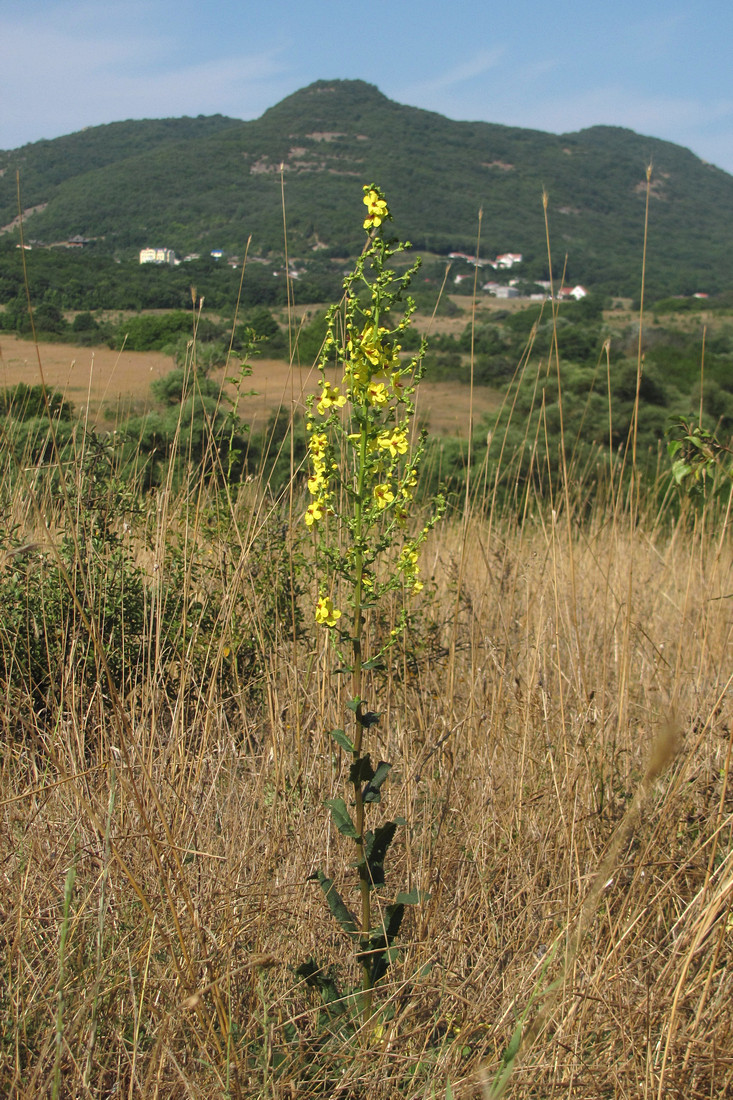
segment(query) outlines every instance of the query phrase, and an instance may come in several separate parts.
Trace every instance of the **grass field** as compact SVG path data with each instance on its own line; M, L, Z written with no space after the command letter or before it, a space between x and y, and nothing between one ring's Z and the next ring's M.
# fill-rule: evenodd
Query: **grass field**
M41 463L0 451L0 874L0 1095L17 1100L72 1098L427 1100L438 1098L723 1098L733 1094L733 734L731 482L712 468L699 495L678 492L665 469L651 489L637 478L632 439L622 478L617 455L598 451L596 465L516 478L512 454L472 471L465 497L429 534L421 552L422 590L409 602L401 587L363 613L373 652L380 652L408 608L407 627L384 659L365 664L363 699L381 718L371 733L374 756L393 764L379 808L399 826L385 871L387 883L421 895L409 908L388 975L376 988L372 1013L355 1009L360 966L311 876L321 868L355 909L353 853L324 810L355 767L333 732L348 719L348 686L313 608L320 593L312 532L302 521L310 498L297 469L280 492L253 476L240 486L172 472L148 492L121 478L103 410L145 407L149 382L171 368L165 356L41 345L45 382L91 412L64 452ZM317 376L270 362L253 364L251 419L301 402ZM416 415L429 411L431 431L465 435L470 389L422 382ZM34 346L3 338L0 385L39 381ZM382 888L374 891L374 910L387 914Z
M62 393L79 410L89 408L90 421L101 429L108 428L131 412L140 412L151 404L150 383L174 369L171 358L159 352L114 351L105 347L92 348L53 343L39 343L38 348L46 384ZM271 414L281 408L303 410L305 397L316 390L317 374L309 367L291 367L282 361L256 358L252 362L252 375L246 385L256 392L247 399L242 414L254 430L264 428ZM420 390L420 416L434 434L464 436L467 430L469 393L467 387L459 384L426 381ZM33 343L5 334L0 342L0 389L20 383L35 384L41 379ZM474 393L474 412L476 417L496 411L501 399L495 391L484 388ZM225 371L214 376L223 378Z
M64 1096L423 1097L484 1095L523 1013L532 1032L511 1080L512 1095L543 1097L727 1096L733 1084L731 1041L731 600L733 556L725 528L702 520L666 528L597 510L588 521L535 508L520 527L512 515L445 525L430 543L427 582L412 631L371 689L384 710L381 749L396 765L386 796L387 812L407 818L391 874L431 895L410 919L405 949L380 995L380 1022L353 1045L293 972L310 955L347 977L351 968L308 874L323 865L349 893L341 848L318 809L347 766L324 732L339 721L340 690L319 637L308 628L294 637L286 605L273 606L272 589L289 585L290 549L271 539L266 563L255 545L282 516L251 495L224 518L216 504L156 496L130 537L132 558L152 581L137 643L131 636L125 700L111 697L101 670L85 681L79 671L89 654L89 636L71 612L47 706L39 707L29 683L6 685L0 714L3 730L0 926L4 942L0 1083L6 1097L50 1096L57 1064ZM2 563L2 585L49 570L52 554L23 499L14 500L13 515L35 547ZM158 636L171 573L184 588L174 638ZM104 568L92 575L94 608L115 595ZM180 620L203 600L209 616L182 641ZM19 641L2 632L5 657ZM64 908L70 867L76 876ZM173 566L185 545L183 573Z

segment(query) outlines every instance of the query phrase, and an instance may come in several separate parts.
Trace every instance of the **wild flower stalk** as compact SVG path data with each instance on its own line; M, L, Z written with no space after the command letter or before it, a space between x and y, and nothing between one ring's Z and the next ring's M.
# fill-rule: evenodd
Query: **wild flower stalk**
M315 876L324 890L331 912L356 946L362 977L362 1010L365 1021L371 1015L372 991L394 957L393 943L401 925L405 905L417 902L417 893L398 894L394 904L380 909L380 920L372 928L372 890L384 884L384 858L399 824L391 820L372 830L366 828L367 809L381 800L380 789L392 766L385 762L372 763L368 743L370 729L380 717L365 702L365 674L376 668L404 630L407 617L406 603L387 637L375 638L373 612L389 594L401 589L407 598L422 589L419 567L421 547L445 506L438 498L427 521L411 532L410 519L425 440L413 430L414 392L422 374L424 343L412 359L403 358L400 340L416 307L406 293L420 260L401 275L388 267L388 262L411 246L387 238L383 229L391 217L383 192L375 184L364 188L366 244L352 272L345 279L343 300L329 310L326 337L319 362L320 388L309 404L308 433L310 501L303 520L313 533L320 581L314 618L328 631L351 683L352 732L332 730L332 738L352 756L349 777L351 809L341 797L327 801L335 827L355 843L361 907L360 918L353 917L331 882L320 870Z

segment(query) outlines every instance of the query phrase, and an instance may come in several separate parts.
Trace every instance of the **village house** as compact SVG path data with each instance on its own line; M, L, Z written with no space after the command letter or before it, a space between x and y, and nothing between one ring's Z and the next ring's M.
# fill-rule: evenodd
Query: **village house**
M158 248L148 248L140 249L139 258L139 264L149 263L174 265L176 261L175 253L172 249Z
M562 301L563 300L573 299L578 301L587 296L588 292L582 285L577 285L574 287L564 287L560 288L556 295L556 300Z

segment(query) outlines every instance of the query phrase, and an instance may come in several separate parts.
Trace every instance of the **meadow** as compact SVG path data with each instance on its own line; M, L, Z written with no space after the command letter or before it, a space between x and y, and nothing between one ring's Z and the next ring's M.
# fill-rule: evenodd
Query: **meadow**
M163 352L116 350L102 346L93 348L40 341L37 345L48 387L59 393L101 431L120 424L130 415L144 411L152 405L150 382L164 378L173 366L170 355ZM307 394L316 392L317 374L311 362L296 369L286 360L259 356L251 361L246 408L247 424L254 431L266 429L270 418L280 410L303 412ZM421 416L429 430L437 435L465 436L468 424L468 395L465 388L452 382L431 382L428 378L421 387ZM0 388L11 388L38 376L36 348L31 342L4 333L0 339ZM501 400L497 392L484 387L474 395L475 416L494 414ZM226 370L218 369L213 376L217 382L223 383Z
M438 523L430 498L416 494L406 532L395 526L379 553L420 544L420 585L386 584L380 601L355 603L376 659L364 662L359 697L377 710L363 714L338 663L335 627L322 616L324 573L308 511L307 472L287 433L273 440L290 466L282 485L256 473L233 483L213 433L195 457L181 404L178 434L158 483L147 487L123 470L112 436L80 417L58 450L47 405L48 446L22 460L10 445L0 449L0 719L4 738L0 777L1 1093L16 1100L40 1097L471 1098L725 1097L733 1088L733 824L731 670L731 483L725 450L698 451L697 478L675 484L664 456L652 477L638 470L634 436L574 460L574 422L565 425L556 462L534 449L528 472L497 433L473 465ZM386 930L392 916L375 873L371 900L387 941L379 949L385 972L366 990L348 921L313 879L322 868L350 911L363 890L334 794L357 783L346 721L355 718L369 735L373 759L392 764L377 793L396 827L384 877L405 887L404 922L394 945ZM534 362L530 340L520 386L541 402L542 378L561 361ZM349 544L341 527L327 534L346 561ZM333 393L326 374L314 372L314 396ZM326 402L325 423L338 433L341 413ZM315 479L323 452L309 443ZM344 490L335 511L360 494ZM185 370L195 377L195 340Z

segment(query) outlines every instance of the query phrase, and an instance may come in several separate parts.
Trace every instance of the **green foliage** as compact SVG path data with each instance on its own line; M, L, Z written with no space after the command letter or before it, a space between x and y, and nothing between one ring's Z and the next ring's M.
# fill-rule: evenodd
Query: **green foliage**
M667 433L669 440L667 448L671 464L673 479L678 486L692 493L697 492L702 493L708 483L714 483L716 472L721 471L728 480L733 480L733 452L730 446L723 445L714 434L700 424L696 424L681 416L671 417Z
M160 316L154 315L144 315L129 318L119 325L115 338L115 347L136 351L161 350L174 342L180 333L192 334L192 317L183 312L177 312Z
M219 343L199 346L186 340L186 347L178 349L183 365L151 383L151 390L159 405L141 416L130 418L122 428L126 449L134 458L135 469L143 473L148 487L157 484L173 470L175 479L212 478L216 481L232 483L244 473L249 457L250 445L247 426L241 415L242 384L251 371L245 359L241 360L239 374L225 379L236 387L233 397L207 374L208 369L228 360L228 354ZM250 335L246 352L256 351L256 345Z
M0 391L0 414L9 419L22 422L45 416L47 412L55 420L69 422L73 414L73 405L58 392L53 390L44 392L43 386L39 384L31 385L22 382Z
M300 301L328 300L335 294L334 273L327 260L357 253L361 244L348 212L358 195L352 165L366 175L380 173L387 188L399 195L393 212L399 232L432 253L473 249L479 207L489 228L488 254L517 250L524 255L521 277L528 283L547 277L541 192L550 193L550 230L567 254L566 283L580 282L604 293L637 293L644 214L646 165L653 163L647 290L649 299L733 289L733 262L718 227L733 215L733 180L676 145L605 125L562 136L485 123L457 122L391 101L363 81L319 81L291 95L251 123L218 117L117 123L0 154L0 224L9 224L17 214L15 171L20 170L23 207L45 207L28 216L25 234L50 243L81 234L91 242L75 259L89 259L93 251L115 252L124 261L147 244L164 244L182 255L220 248L239 256L248 237L253 234L252 254L261 260L282 252L280 164L285 166L288 231L293 256L313 257L297 283ZM284 281L273 278L273 268L250 263L245 277L245 301L285 302ZM139 303L57 303L63 308L144 308L145 283L178 286L181 268L145 272L135 278ZM106 273L99 294L109 296L111 277ZM186 301L179 298L156 307L182 308ZM557 258L555 276L559 280L564 257Z
M154 644L158 684L173 689L185 682L187 694L205 691L214 678L238 696L254 694L262 676L263 653L274 643L278 623L287 617L297 634L301 616L294 614L301 581L285 562L286 549L277 516L263 524L256 544L245 549L231 522L223 522L216 505L196 518L206 538L193 545L177 524L164 534L165 552L153 574L140 563L140 540L145 538L144 518L151 503L141 496L139 484L121 464L122 456L111 440L77 428L69 447L60 453L69 470L76 453L75 477L67 483L68 502L73 518L55 543L24 538L22 528L0 519L0 604L0 691L16 706L43 714L72 690L88 697L97 692L108 698L107 668L118 693L133 691L146 671ZM222 618L222 606L232 576L243 577L257 604L242 599ZM60 508L57 474L51 466L44 474ZM3 495L13 489L9 477L2 478ZM213 568L212 549L215 545L221 569ZM5 449L0 457L6 467L9 454ZM34 493L42 492L42 480L34 486Z
M31 302L35 310L46 303L64 311L133 311L150 310L191 311L193 284L209 310L232 312L239 302L245 310L286 304L287 298L284 276L273 277L273 266L253 263L249 265L240 298L240 272L207 257L171 268L150 264L140 265L137 258L116 258L95 248L83 252L35 248L26 255ZM8 248L0 239L0 305L5 307L0 313L0 327L23 334L30 330L22 267L14 247ZM55 331L53 323L46 335L78 342L77 332ZM309 296L307 280L299 291L300 301L320 300ZM109 337L102 323L101 343ZM194 324L189 320L187 332L191 332ZM321 290L313 285L312 292Z
M53 552L42 544L23 544L16 529L3 529L1 542L9 548L4 566L0 572L0 600L4 609L0 634L0 680L9 691L28 690L37 704L57 697L66 676L77 678L89 688L97 684L105 691L106 684L94 638L89 634L89 623L94 622L97 640L103 647L114 684L120 691L130 687L132 674L144 657L146 606L143 572L135 562L131 546L117 527L131 505L131 486L115 474L113 456L109 442L91 433L86 436L77 479L68 486L68 497L79 518L75 531L65 531ZM76 448L77 438L75 434L69 442ZM62 455L72 450L64 446Z

